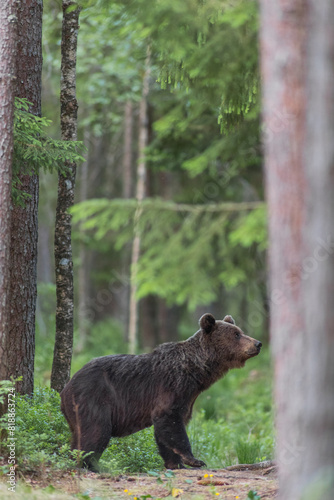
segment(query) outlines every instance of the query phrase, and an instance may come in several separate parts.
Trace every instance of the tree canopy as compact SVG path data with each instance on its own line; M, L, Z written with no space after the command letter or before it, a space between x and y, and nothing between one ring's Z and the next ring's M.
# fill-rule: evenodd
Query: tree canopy
M138 298L154 295L166 300L168 305L188 305L190 309L221 300L222 291L236 289L239 302L249 293L263 303L265 283L266 214L263 196L259 115L258 8L256 1L237 0L233 1L201 0L146 2L114 1L101 0L97 2L83 1L82 6L78 47L77 92L79 107L79 138L85 138L88 149L86 194L73 209L78 239L88 252L102 256L92 268L91 285L96 293L103 284L115 279L115 271L120 266L133 235L133 224L137 206L135 199L124 199L122 193L124 182L122 166L123 144L127 131L124 127L124 114L127 101L133 103L132 176L132 196L134 196L135 163L138 159L137 140L138 127L136 122L145 68L146 49L150 46L151 62L148 119L149 144L145 153L148 171L147 191L140 218L141 253L138 265ZM44 31L46 51L45 65L50 103L58 90L53 68L57 65L60 14L54 2L46 9Z

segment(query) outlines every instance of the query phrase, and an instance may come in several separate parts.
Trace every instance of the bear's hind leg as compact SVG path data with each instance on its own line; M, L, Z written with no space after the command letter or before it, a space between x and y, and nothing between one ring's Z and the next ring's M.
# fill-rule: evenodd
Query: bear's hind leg
M103 452L108 447L112 432L112 427L110 422L97 421L93 424L89 425L83 425L82 428L76 429L73 434L71 449L79 449L86 453L91 453L86 457L84 457L82 462L83 466L94 472L98 472L98 468L97 464Z

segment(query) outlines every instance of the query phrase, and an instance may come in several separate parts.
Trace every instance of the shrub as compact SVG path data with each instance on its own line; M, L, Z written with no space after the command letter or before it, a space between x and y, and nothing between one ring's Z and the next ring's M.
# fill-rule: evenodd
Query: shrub
M55 391L48 388L37 388L32 396L23 396L17 395L16 412L16 449L18 462L21 468L34 468L41 463L48 462L55 466L60 467L68 466L71 462L70 457L70 449L69 445L70 433L68 426L60 410L60 395Z
M158 452L157 446L154 437L153 428L148 428L124 438L112 438L109 446L102 456L100 462L102 467L105 469L119 472L126 471L133 473L146 472L149 470L163 470L163 462Z

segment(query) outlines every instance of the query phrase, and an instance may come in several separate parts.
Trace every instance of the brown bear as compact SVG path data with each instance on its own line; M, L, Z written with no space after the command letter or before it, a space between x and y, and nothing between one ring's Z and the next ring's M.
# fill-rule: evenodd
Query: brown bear
M186 425L190 420L194 403L199 394L227 373L229 369L243 367L247 359L259 354L262 344L257 340L245 335L229 315L217 322L212 314L206 313L199 320L200 330L185 341L164 343L150 353L135 355L109 355L94 359L77 372L61 392L61 408L72 432L72 449L79 449L91 453L84 461L84 465L90 469L96 471L97 462L108 445L110 438L126 436L153 425L155 438L166 468L171 469L184 468L184 465L195 467L205 466L204 462L194 457L186 431Z

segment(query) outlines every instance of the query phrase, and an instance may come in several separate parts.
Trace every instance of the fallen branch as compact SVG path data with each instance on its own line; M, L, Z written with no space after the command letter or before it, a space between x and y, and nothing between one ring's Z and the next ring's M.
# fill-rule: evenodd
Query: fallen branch
M252 464L239 464L231 466L226 467L224 470L233 471L252 470L265 469L269 468L273 469L277 467L275 461L266 460L268 461L263 461L258 463Z

